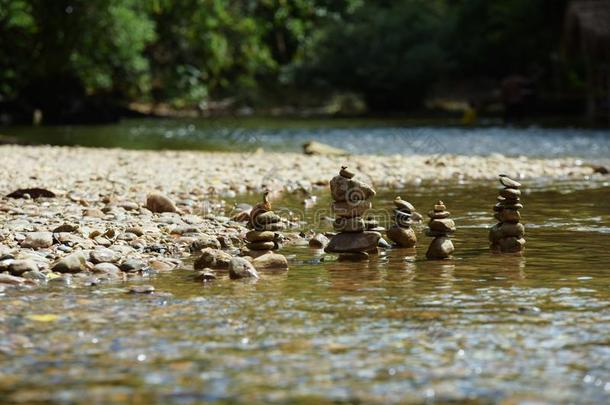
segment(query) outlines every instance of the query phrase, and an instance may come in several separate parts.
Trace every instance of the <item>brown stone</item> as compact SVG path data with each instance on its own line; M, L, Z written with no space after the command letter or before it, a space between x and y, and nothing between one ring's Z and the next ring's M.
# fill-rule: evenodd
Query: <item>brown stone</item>
M415 231L411 228L404 228L397 226L392 226L387 232L387 237L391 240L397 245L401 247L410 248L415 246L417 241Z
M270 253L263 255L256 258L252 261L254 267L259 270L283 270L288 269L288 262L285 256L275 253Z
M450 216L450 212L448 211L441 211L437 212L432 210L427 213L428 217L432 219L442 219L447 218Z
M229 265L230 261L232 257L231 255L221 250L209 248L201 250L201 255L195 260L194 265L194 269L202 269L207 267L214 269L227 269Z
M276 244L272 241L268 241L270 242L255 242L246 244L246 247L251 250L269 250L274 249L275 245Z
M246 235L246 239L250 242L271 242L273 241L275 237L275 233L271 231L261 231L251 230L253 231L249 231Z
M351 218L347 218L337 217L333 224L333 229L337 232L361 232L367 229L366 228L365 221L360 217Z
M360 233L343 233L333 236L325 250L327 253L343 253L364 252L369 251L377 247L378 242L381 236L378 232L367 231Z
M498 228L504 237L515 237L520 238L524 236L525 230L523 224L519 223L504 223Z
M428 249L425 256L429 259L445 259L451 256L454 251L454 247L452 242L449 238L445 237L438 237L433 240Z
M157 213L170 212L177 212L176 206L173 201L166 196L162 194L158 193L152 193L147 196L146 204L146 208L153 212Z
M521 183L518 182L510 178L506 175L501 174L499 177L499 180L502 185L508 188L510 188L517 189L521 187Z
M350 202L333 202L332 207L333 211L337 216L341 217L350 218L354 217L361 216L368 210L372 207L371 201L363 200L362 201Z
M309 247L319 249L323 249L327 246L329 242L329 238L328 238L323 234L319 233L309 240Z
M331 195L334 201L341 202L349 201L353 202L362 200L366 200L375 196L376 192L371 186L363 182L353 179L349 179L339 175L332 178L330 184Z
M519 198L521 194L521 191L517 189L510 188L506 188L501 190L500 189L499 195L504 198L508 200L514 200Z
M230 260L229 267L229 276L231 279L254 278L259 278L258 274L255 268L252 263L245 259L241 257L234 257Z
M455 232L456 228L453 220L449 218L443 219L432 219L428 225L430 230L437 232L450 233Z

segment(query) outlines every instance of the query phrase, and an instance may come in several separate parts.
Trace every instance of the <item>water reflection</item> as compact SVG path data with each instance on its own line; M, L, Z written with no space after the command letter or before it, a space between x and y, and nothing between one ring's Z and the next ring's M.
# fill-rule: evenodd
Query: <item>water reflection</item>
M523 214L528 241L523 255L498 255L488 251L487 228L494 223L491 210L495 196L494 183L430 189L404 190L416 207L428 207L443 191L451 191L450 204L458 229L454 239L456 250L452 260L425 261L425 252L430 241L418 226L418 245L413 249L391 249L364 262L341 262L305 246L288 247L282 252L292 257L289 271L281 274L262 273L257 283L230 281L224 272L214 283L195 283L190 269L161 274L147 282L154 284L160 294L149 296L126 295L119 285L104 285L90 289L54 287L29 293L8 292L0 301L0 397L3 403L52 402L56 403L115 402L151 403L248 402L322 403L338 402L389 403L412 402L518 402L526 398L533 401L607 403L610 396L610 367L608 345L610 310L609 234L599 230L610 227L607 187L576 190L559 198L542 185L531 188ZM391 208L395 192L379 192L374 205ZM59 315L57 322L33 322L26 315L52 313ZM577 223L588 230L573 231Z

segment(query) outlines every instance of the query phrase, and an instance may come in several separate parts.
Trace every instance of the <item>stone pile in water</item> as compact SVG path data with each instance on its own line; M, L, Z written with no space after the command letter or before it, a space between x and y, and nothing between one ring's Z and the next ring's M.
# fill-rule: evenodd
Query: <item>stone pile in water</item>
M520 223L521 216L518 209L524 208L520 201L521 190L520 190L521 184L505 175L499 175L499 181L504 187L499 193L497 199L497 203L494 207L495 212L494 216L499 222L490 229L489 238L492 250L497 252L508 253L516 253L522 251L526 242L524 238L525 231L523 224Z
M254 259L253 263L256 268L282 268L287 267L287 261L285 257L281 255L272 253L274 250L278 250L281 246L283 238L281 231L286 228L280 216L273 212L268 197L268 191L264 195L263 202L256 204L252 209L250 215L249 226L251 229L246 235L247 242L246 246L248 250L246 254Z
M434 238L427 251L426 256L429 259L444 259L449 258L454 251L454 246L449 236L456 231L455 223L450 217L449 219L450 214L443 202L439 200L434 206L433 210L428 213L430 220L428 224L428 229L425 234Z
M365 221L362 216L372 207L371 198L375 196L376 192L371 186L354 178L355 174L343 166L340 171L330 182L331 195L333 200L332 209L336 217L332 228L338 233L331 238L325 249L327 253L338 253L345 258L367 259L370 253L377 253L377 248L381 233L369 230L377 227L376 221Z
M411 248L415 246L417 241L416 235L414 230L411 226L413 222L412 219L415 209L413 205L406 200L402 200L400 196L397 196L394 200L395 209L394 210L394 217L395 223L391 226L387 232L387 237L400 247Z

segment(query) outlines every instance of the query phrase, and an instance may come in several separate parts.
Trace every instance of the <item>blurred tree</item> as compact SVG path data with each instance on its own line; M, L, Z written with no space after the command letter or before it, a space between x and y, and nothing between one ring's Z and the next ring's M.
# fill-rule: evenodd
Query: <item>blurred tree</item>
M451 25L448 21L445 2L436 0L410 0L369 2L358 8L341 23L327 26L317 42L308 49L309 62L306 66L302 77L306 80L316 80L331 87L355 91L362 93L369 108L374 111L402 110L418 106L424 97L430 85L444 72L448 70L449 62L443 42L450 32Z
M88 107L83 104L86 96L99 92L112 93L114 97L135 97L146 93L149 85L148 63L141 53L146 44L155 38L154 27L137 0L98 0L94 2L85 0L0 0L0 37L2 41L0 48L3 73L0 77L0 88L6 97L18 96L24 109L39 109L51 120L81 113Z

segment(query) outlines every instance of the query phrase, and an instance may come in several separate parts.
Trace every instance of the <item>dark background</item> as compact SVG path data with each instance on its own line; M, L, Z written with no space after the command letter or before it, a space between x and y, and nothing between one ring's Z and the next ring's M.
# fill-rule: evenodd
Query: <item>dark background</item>
M609 124L610 1L604 0L283 0L0 0L0 119L5 123L30 123L33 119L47 123L112 121L134 113L171 114L190 110L202 115L252 113L340 115L400 115L457 114L475 110L478 115L499 115L508 120L529 116L587 117L589 123Z

